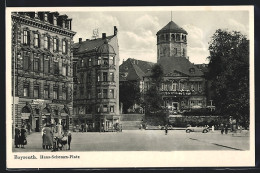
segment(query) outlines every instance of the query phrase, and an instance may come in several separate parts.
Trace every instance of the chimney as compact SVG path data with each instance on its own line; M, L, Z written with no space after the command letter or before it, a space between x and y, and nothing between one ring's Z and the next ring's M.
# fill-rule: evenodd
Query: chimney
M82 38L79 38L79 43L82 43Z
M102 33L102 39L106 39L106 33Z
M114 26L114 35L117 35L117 31L118 31L116 26Z

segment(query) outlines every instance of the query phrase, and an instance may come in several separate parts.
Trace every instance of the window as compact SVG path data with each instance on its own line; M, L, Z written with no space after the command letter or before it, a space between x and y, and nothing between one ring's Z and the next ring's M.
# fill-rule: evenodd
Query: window
M54 38L53 41L53 51L58 51L59 49L58 43L58 39L56 38Z
M34 66L34 71L39 71L40 69L39 70L40 65L40 61L38 57L34 58L34 64L33 68Z
M97 64L100 65L101 65L101 57L98 57L98 59Z
M89 67L93 64L91 63L92 59L90 57L88 60L88 65Z
M29 56L24 56L24 62L23 66L24 70L28 70L29 68L29 60L30 62Z
M63 64L62 68L62 72L63 76L67 76L67 65L65 64Z
M39 86L34 86L34 98L39 98Z
M103 61L104 65L108 65L109 64L108 57L103 57Z
M171 40L175 41L175 35L173 33L171 36Z
M65 87L63 90L63 100L67 100L67 92Z
M97 81L101 81L101 77L99 73L97 76Z
M182 35L182 40L184 40L184 35Z
M99 114L100 110L100 106L97 106L97 111Z
M194 105L196 103L194 101L190 101L190 105Z
M67 43L68 45L67 41L63 40L62 43L62 53L67 54L67 46L68 48Z
M84 67L84 59L82 59L81 62L81 67Z
M200 81L198 84L198 91L202 91L202 87Z
M28 85L24 85L23 94L24 97L29 97L29 85L27 84Z
M54 87L53 90L53 99L58 99L58 87Z
M198 102L199 107L200 106L202 106L202 101L200 99Z
M98 89L97 92L98 98L102 98L102 94L100 89Z
M103 112L108 112L108 106L107 105L103 105Z
M175 91L177 90L177 83L173 83L172 86L172 90Z
M115 65L114 58L115 57L111 56L109 58L110 63L109 61L109 64L114 65Z
M110 78L111 80L109 81L114 81L114 73L112 72L110 72Z
M47 22L48 20L48 14L46 13L44 13L44 21Z
M40 34L36 33L34 35L34 47L35 47L39 48L40 46L40 42L39 35Z
M49 59L45 59L47 60L44 60L44 73L49 73L50 71L50 63Z
M178 33L176 36L176 40L179 41L180 41L180 35Z
M59 73L59 63L58 62L54 62L53 66L54 64L54 74L58 75Z
M44 86L44 97L45 99L49 98L49 86Z
M103 81L107 81L107 72L103 72Z
M191 84L191 90L194 90L194 86L195 85Z
M57 26L57 20L56 16L53 16L53 22L54 26Z
M30 41L30 32L28 30L24 30L23 33L23 44L28 45L29 45Z
M44 48L49 50L50 48L50 37L49 36L45 36L44 39Z
M110 112L112 112L113 114L114 110L114 106L110 106Z
M183 49L183 57L187 56L186 55L185 49Z
M109 92L109 98L114 98L114 89L110 89Z
M108 98L107 91L107 89L103 89L103 98Z
M91 75L90 71L87 75L87 82L90 83L91 83Z
M87 98L90 99L91 99L91 90L89 88L87 91Z

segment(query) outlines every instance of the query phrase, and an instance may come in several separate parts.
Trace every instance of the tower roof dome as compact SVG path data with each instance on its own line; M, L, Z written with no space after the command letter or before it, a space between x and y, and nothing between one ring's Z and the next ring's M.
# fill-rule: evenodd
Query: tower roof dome
M181 33L188 34L187 31L186 31L182 28L177 25L177 24L172 21L169 22L169 23L156 33L158 34L156 35L163 33Z
M109 44L108 45L108 40L105 40L103 45L102 45L98 48L97 53L104 54L116 54L113 47Z

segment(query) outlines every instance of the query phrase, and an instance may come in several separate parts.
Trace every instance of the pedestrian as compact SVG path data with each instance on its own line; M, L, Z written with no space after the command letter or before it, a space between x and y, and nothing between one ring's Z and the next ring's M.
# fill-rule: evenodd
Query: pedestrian
M88 130L88 124L86 122L86 133Z
M46 126L43 130L43 148L50 149L52 148L53 144L53 134L52 129L51 129L49 124L46 124Z
M214 132L214 125L212 125L212 132Z
M62 127L60 123L58 123L57 126L57 130L58 136L60 136L62 132Z
M168 133L168 125L166 123L165 128L165 135L169 134Z
M23 125L21 129L20 142L21 148L24 148L24 145L27 145L26 132L26 130L24 126Z
M28 134L30 135L31 130L31 126L30 122L28 122L27 127Z
M228 132L228 125L226 123L225 128L225 134L229 133Z
M222 135L224 132L224 125L222 124L220 125L221 133Z
M19 148L20 142L19 140L20 136L20 131L21 133L20 128L19 130L17 123L15 126L15 148Z
M84 128L84 124L82 122L81 126L81 130L83 134Z
M71 132L68 130L66 133L66 134L68 137L68 150L72 149L71 148L70 145L72 138Z

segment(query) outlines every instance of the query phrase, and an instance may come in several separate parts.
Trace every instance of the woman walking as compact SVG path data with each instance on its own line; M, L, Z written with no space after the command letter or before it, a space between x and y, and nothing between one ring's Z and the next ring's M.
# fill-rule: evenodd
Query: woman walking
M21 129L20 142L21 148L24 148L24 145L27 145L26 134L26 130L24 126L23 125Z
M45 128L43 130L43 149L51 149L53 145L53 134L52 129L51 129L49 124L47 124Z

